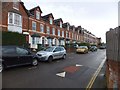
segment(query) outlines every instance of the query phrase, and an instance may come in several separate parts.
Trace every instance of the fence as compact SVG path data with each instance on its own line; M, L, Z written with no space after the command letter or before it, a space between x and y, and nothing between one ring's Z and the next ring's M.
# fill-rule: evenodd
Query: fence
M111 30L107 32L106 35L106 43L107 47L106 49L107 63L106 73L107 81L107 87L110 88L119 88L120 90L120 26L114 29L109 29Z

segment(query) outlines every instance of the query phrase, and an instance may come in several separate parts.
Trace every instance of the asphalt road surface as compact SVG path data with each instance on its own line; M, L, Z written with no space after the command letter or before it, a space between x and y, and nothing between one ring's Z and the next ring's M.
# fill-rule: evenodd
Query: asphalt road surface
M3 70L2 77L2 88L86 88L92 77L95 72L105 57L106 55L106 51L104 50L99 50L96 52L90 52L86 54L80 54L72 53L68 53L66 58L65 60L61 59L60 60L56 60L50 63L46 62L39 62L39 65L34 67L30 65L28 66L22 66L18 67L10 68L4 71Z

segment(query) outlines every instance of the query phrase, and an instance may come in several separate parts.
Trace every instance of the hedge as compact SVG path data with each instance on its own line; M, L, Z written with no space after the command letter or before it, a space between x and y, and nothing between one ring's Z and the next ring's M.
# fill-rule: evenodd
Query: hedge
M3 31L2 34L2 45L13 45L22 46L26 44L26 36L24 34L20 34L16 32L7 32Z

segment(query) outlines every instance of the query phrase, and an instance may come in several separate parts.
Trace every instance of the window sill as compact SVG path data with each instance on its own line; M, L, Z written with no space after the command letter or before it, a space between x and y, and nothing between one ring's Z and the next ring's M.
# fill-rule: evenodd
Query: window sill
M11 24L9 23L8 25L20 27L22 28L22 26L21 25Z

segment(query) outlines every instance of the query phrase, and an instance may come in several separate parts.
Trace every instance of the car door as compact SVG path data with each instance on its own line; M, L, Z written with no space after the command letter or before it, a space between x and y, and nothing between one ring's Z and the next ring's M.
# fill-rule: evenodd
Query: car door
M58 47L57 46L53 52L53 56L55 60L56 59L60 58L61 53L61 49Z
M17 66L18 64L18 56L16 52L15 47L8 47L10 46L4 47L3 45L2 50L2 57L4 64L8 67Z
M61 59L65 53L65 49L62 47L60 47L61 51L60 55Z
M33 58L31 53L30 55L29 53L30 52L25 49L18 47L16 47L16 50L19 57L19 65L21 65L30 64L32 61Z

